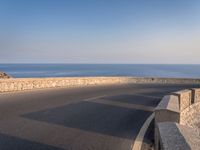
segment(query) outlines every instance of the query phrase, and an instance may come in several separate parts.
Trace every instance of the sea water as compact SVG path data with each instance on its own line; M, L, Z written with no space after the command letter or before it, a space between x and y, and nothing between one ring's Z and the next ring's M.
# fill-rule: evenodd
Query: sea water
M185 78L200 78L200 65L171 65L151 64L0 64L0 71L3 71L16 78L37 77L74 77L97 76L125 76L146 77L162 77Z

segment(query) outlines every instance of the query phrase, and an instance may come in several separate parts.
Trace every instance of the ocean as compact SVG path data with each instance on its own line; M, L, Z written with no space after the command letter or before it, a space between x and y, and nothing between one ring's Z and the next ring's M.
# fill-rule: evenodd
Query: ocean
M161 77L184 78L200 78L200 65L170 65L150 64L0 64L0 71L6 72L7 73L13 77L17 78L40 77L75 77L96 76L124 76L147 77Z

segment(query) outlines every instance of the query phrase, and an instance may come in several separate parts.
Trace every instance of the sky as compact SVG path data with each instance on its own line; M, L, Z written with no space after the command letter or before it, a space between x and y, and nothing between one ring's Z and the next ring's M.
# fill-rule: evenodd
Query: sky
M0 0L0 63L101 63L144 64L200 64L200 0Z

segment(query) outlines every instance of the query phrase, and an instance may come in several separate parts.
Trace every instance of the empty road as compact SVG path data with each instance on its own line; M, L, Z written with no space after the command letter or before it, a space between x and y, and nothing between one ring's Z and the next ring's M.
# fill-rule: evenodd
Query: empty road
M12 93L4 93L0 94L0 150L75 150L131 150L135 139L144 123L153 112L154 109L164 95L181 89L195 87L191 85L153 84L134 84L130 85L121 85L96 87L76 88L70 89L64 88L29 91ZM142 148L150 147L153 141L153 123L151 123L145 135L144 141Z

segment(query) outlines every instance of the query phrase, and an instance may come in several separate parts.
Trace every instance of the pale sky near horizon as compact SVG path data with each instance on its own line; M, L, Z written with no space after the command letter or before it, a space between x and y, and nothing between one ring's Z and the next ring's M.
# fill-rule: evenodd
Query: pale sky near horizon
M200 0L16 0L0 0L0 63L131 63L154 64L200 64Z

